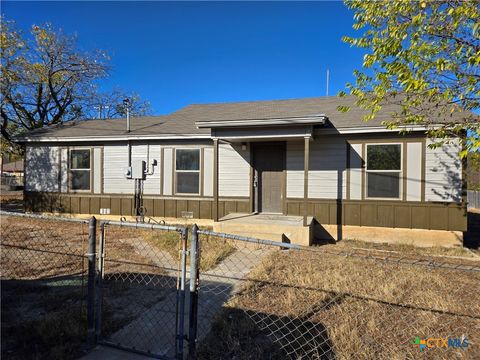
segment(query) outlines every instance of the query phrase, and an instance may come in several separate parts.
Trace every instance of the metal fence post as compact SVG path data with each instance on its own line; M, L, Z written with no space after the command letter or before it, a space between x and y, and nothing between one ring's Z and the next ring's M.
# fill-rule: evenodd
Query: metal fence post
M89 224L88 252L87 254L88 260L88 282L87 315L87 345L91 348L95 343L95 313L94 315L95 307L95 280L96 270L95 266L96 250L96 217L91 217Z
M181 231L182 250L181 257L180 287L177 293L179 296L178 302L177 323L178 324L177 329L177 359L183 359L183 345L185 337L184 328L185 306L185 295L186 273L186 263L187 249L188 229L184 227Z
M98 263L97 268L95 286L96 284L96 291L95 322L95 340L99 341L101 337L102 317L103 286L104 268L104 260L105 254L104 250L105 246L105 222L102 221L100 227L100 238L98 255Z
M195 223L192 228L192 234L190 256L190 298L189 321L189 334L188 339L189 351L188 355L190 359L196 359L197 322L198 304L199 267L199 256L198 227Z

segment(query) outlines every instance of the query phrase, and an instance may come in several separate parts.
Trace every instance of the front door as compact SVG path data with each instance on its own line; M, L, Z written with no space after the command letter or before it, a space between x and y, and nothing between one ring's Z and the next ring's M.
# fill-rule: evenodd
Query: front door
M260 143L254 144L254 164L256 179L256 199L257 203L256 210L260 212L273 213L282 213L283 208L282 204L284 188L285 150L285 142L274 142L272 143Z

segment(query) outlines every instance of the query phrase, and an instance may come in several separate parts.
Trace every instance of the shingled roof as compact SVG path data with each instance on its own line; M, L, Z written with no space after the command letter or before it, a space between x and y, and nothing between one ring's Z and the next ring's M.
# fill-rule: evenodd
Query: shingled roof
M331 97L325 97L279 100L255 101L228 103L200 104L189 105L175 113L187 118L194 119L197 123L203 122L246 120L291 119L324 115L337 127L366 126L373 125L362 121L362 116L367 112L355 106L353 97L347 97L341 98L333 96ZM383 119L391 118L392 108L384 109L375 122L376 125L380 124ZM352 107L349 112L341 112L336 109L340 105Z
M382 126L382 122L391 119L393 113L400 110L400 106L393 104L385 105L373 120L367 122L363 121L363 116L368 112L354 105L355 98L349 96L342 98L333 96L327 97L281 100L255 101L228 103L198 104L190 105L168 115L158 116L132 117L131 122L131 131L126 133L126 119L87 120L71 122L56 126L32 131L23 136L23 140L33 141L46 138L56 139L89 138L93 140L97 138L108 139L128 136L129 138L154 136L159 138L178 137L197 137L204 138L209 137L210 129L197 127L200 123L236 121L240 120L249 121L275 119L293 120L299 118L325 115L331 126L337 129L341 129ZM349 112L341 112L336 109L339 105L350 106ZM436 118L436 123L444 122L453 119L441 120Z
M98 138L113 138L126 135L142 137L143 136L157 135L165 137L210 134L209 129L197 129L193 121L185 121L171 115L157 116L131 117L130 133L126 132L126 118L110 119L102 119L74 121L68 122L55 126L35 130L26 134L27 138L42 138L46 137L57 138L75 138L79 137Z

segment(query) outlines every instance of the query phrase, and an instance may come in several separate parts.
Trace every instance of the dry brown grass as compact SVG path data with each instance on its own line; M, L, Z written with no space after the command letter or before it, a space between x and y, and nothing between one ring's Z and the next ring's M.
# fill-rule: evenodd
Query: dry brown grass
M85 341L86 329L85 311L86 301L86 257L88 238L88 224L16 217L2 216L0 220L1 230L2 302L1 306L2 322L2 358L23 359L29 358L68 359L79 358L81 348ZM103 330L106 336L119 329L158 301L165 293L159 285L164 280L171 281L148 254L140 252L134 242L138 237L138 231L133 233L123 229L117 229L110 232L106 249L110 261L106 262L106 281L103 314ZM144 285L147 280L150 286Z
M250 354L255 353L260 358L271 352L272 346L282 354L271 358L284 358L288 355L292 358L335 359L399 359L423 357L435 359L449 359L455 357L466 359L480 359L480 348L476 344L480 343L480 303L477 298L480 291L480 273L392 263L373 259L340 256L316 251L279 251L268 257L251 273L241 292L227 303L224 311L217 318L211 333L201 346L200 357L204 359L224 359L224 353L236 354L235 359L253 359ZM421 338L451 336L460 338L464 333L472 345L466 350L430 349L427 354L421 354L411 343L417 335ZM451 259L453 263L458 263L458 259Z
M88 230L88 224L78 223L70 223L58 221L44 220L6 216L0 218L2 238L1 242L3 247L1 257L3 279L35 279L49 277L71 275L81 272L83 268L83 255L87 252Z
M86 338L86 331L85 294L82 284L85 279L81 276L64 278L60 280L47 280L43 281L35 280L2 280L2 302L1 306L2 322L1 353L3 359L76 359L81 353L81 348Z
M468 263L478 267L478 261L459 259L471 255L458 249L420 249L412 247L344 241L336 245L300 251L274 251L251 273L238 294L231 299L217 316L210 333L200 347L199 356L204 359L283 359L288 354L295 358L306 358L367 359L401 359L422 357L436 359L449 359L455 357L466 359L480 359L480 301L480 273L382 261L386 257L393 260L403 258L427 260L455 265ZM6 358L24 358L32 354L38 358L65 359L77 357L85 334L84 291L85 257L88 234L87 224L8 217L2 217L2 356ZM108 226L106 245L106 278L103 331L107 335L122 327L175 289L176 277L162 267L165 252L178 261L179 234ZM471 346L465 350L432 349L420 354L410 342L415 338L458 336L467 335ZM231 242L220 239L209 241L203 239L202 270L210 269L236 250ZM360 254L372 257L339 256L339 252Z
M460 247L449 248L437 246L435 247L418 247L413 245L380 243L370 242L355 240L343 240L333 244L328 244L322 245L322 248L340 250L344 249L349 250L358 248L363 249L367 249L390 252L398 252L404 255L414 255L437 256L464 257L471 258L476 256L472 252L467 249Z

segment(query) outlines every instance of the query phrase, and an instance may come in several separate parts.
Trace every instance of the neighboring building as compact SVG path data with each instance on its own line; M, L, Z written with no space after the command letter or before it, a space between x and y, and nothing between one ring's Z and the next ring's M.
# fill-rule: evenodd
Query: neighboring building
M1 185L6 187L4 189L11 190L19 190L23 189L23 184L24 176L23 178L24 170L24 160L16 160L18 161L13 161L2 164L1 179Z
M8 174L8 176L14 176L23 177L24 169L24 161L22 160L18 160L16 161L8 162L3 164L3 172L4 174Z
M466 212L462 194L462 163L459 157L460 141L455 139L439 148L431 149L423 127L412 127L410 133L401 136L398 130L388 130L381 122L391 118L394 106L385 106L375 120L362 122L364 111L355 107L345 113L337 112L337 105L353 105L353 98L322 97L306 99L191 105L165 116L131 118L131 132L126 132L126 119L82 121L30 132L18 141L26 143L26 178L25 195L27 211L81 214L109 214L117 217L135 215L135 180L126 178L126 167L132 166L130 173L134 177L142 173L141 160L146 162L146 180L137 182L143 189L143 206L146 217L179 218L187 214L196 219L209 219L216 229L273 238L280 232L292 241L307 244L312 237L351 238L366 239L397 236L415 240L420 232L405 229L426 229L440 231L422 233L438 242L458 240L466 229ZM255 212L286 215L291 217L274 216L252 217L255 230L248 229L243 220L234 221L234 213L250 214ZM228 215L232 227L226 228L227 222L217 221ZM298 235L290 225L299 227Z

